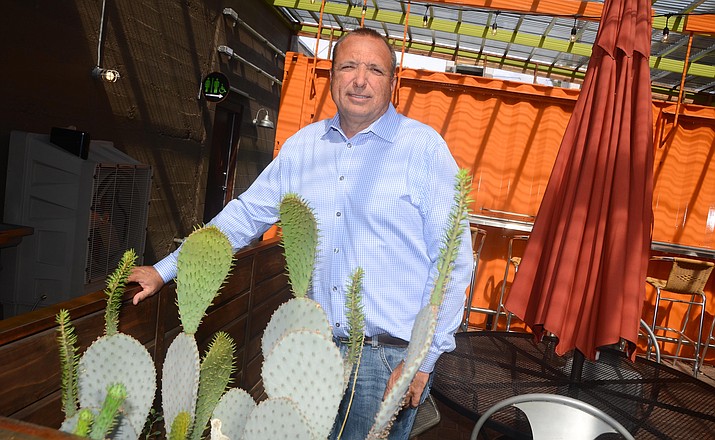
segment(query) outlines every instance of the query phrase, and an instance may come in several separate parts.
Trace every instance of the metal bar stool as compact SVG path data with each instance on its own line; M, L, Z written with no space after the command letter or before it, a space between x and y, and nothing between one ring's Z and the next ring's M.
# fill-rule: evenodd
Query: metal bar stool
M461 331L468 331L469 317L471 312L475 312L489 314L495 314L494 310L478 307L473 307L472 303L480 255L486 238L487 233L486 230L474 226L470 226L473 255L473 262L467 302L465 305L465 310L464 319L461 325Z
M694 361L693 375L698 376L701 360L700 352L702 340L703 323L706 306L706 299L704 288L709 278L715 264L711 262L678 257L653 257L651 261L672 261L672 266L667 280L649 277L645 280L656 289L656 297L652 323L651 327L656 336L657 341L666 342L677 342L677 347L674 355L664 354L661 346L661 357L673 360L673 365L679 360ZM688 306L680 330L667 325L657 325L660 305L661 301L687 304ZM693 306L700 306L698 335L696 341L686 334L686 330ZM694 351L693 357L686 357L681 355L681 349L685 343L693 345ZM678 335L677 339L667 336L668 331ZM663 292L669 294L664 296Z
M506 287L508 278L510 265L514 265L514 276L517 273L522 259L521 256L514 256L514 243L517 241L527 241L529 237L528 235L518 235L510 237L508 245L508 250L505 271L494 320L492 324L492 330L497 330L499 318L502 314L506 316L506 331L510 331L511 320L514 315L506 309L504 304L505 300Z

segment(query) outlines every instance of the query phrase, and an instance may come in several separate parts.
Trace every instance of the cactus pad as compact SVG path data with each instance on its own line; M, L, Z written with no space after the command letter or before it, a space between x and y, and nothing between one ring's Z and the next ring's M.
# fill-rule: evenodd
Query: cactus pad
M198 348L194 337L181 332L172 342L168 349L163 365L162 380L162 407L166 432L172 432L171 427L176 416L182 412L187 412L193 418L195 409L199 383L200 359Z
M310 284L316 257L318 242L318 230L316 221L312 210L304 200L294 193L288 193L281 202L279 210L282 233L282 243L284 250L287 270L293 293L297 298L306 296Z
M182 246L178 256L176 284L177 300L181 322L185 333L190 334L195 334L203 316L217 294L232 265L233 251L230 243L225 235L215 226L208 226L196 230L188 236Z
M126 386L127 398L123 406L122 419L127 419L134 432L141 433L153 401L156 389L156 373L153 360L143 345L132 337L121 333L115 335L102 337L97 340L86 350L79 363L78 383L80 407L85 408L99 408L103 405L107 389L110 384L121 382ZM125 428L120 424L120 430Z
M401 375L395 383L383 401L375 419L368 438L383 438L383 434L390 429L393 420L400 409L405 395L414 377L425 358L431 345L436 327L438 307L428 304L418 314L412 330L410 343Z
M259 404L249 417L246 424L243 440L289 439L294 440L311 440L315 438L324 438L327 436L319 437L312 434L308 423L301 413L296 404L287 398L269 398Z
M316 302L308 298L293 298L280 306L273 314L264 332L262 339L262 353L266 354L270 352L277 341L286 334L295 330L314 330L324 335L329 338L332 338L332 331L325 312L321 306Z
M233 388L224 394L215 409L212 416L212 429L213 427L213 421L217 419L221 420L221 433L232 439L241 439L250 413L256 408L256 404L250 394L243 390L238 388Z
M278 341L271 352L265 355L262 374L266 394L271 398L288 397L295 403L311 425L311 429L318 438L326 438L330 432L344 391L343 380L343 362L339 350L330 338L316 332L300 330L288 334Z

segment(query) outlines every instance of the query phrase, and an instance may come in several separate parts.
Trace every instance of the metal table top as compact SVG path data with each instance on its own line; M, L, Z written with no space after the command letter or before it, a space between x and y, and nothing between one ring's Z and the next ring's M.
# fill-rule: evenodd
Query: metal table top
M570 379L574 352L561 356L554 354L556 339L546 338L536 345L531 334L481 331L460 333L456 334L457 348L453 351L442 355L436 364L432 393L439 399L459 412L475 420L492 405L511 396L529 393L548 393L566 395L580 399L601 409L623 424L638 439L715 439L715 387L666 365L638 358L632 363L620 350L603 349L597 362L585 360L580 381ZM508 408L494 414L489 425L513 438L531 438L526 417L515 408Z

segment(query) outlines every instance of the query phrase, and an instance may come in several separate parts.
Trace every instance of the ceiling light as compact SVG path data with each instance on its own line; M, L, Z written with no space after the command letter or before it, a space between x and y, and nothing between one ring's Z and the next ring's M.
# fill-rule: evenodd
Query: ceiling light
M257 112L255 117L252 122L254 125L266 128L273 129L275 128L273 121L271 121L269 117L268 110L264 108L260 108ZM265 112L265 116L259 120L259 116L262 110Z
M575 17L574 19L574 24L571 30L570 37L570 39L569 37L570 42L576 42L577 40L577 33L578 31L577 26L577 22Z
M497 20L499 14L498 10L495 14L494 19L491 25L491 33L492 35L496 35L498 31L498 27Z
M668 42L669 37L669 33L670 31L668 26L669 22L669 18L671 17L671 14L667 14L666 17L666 24L662 32L662 34L661 41L664 43Z
M428 26L429 16L428 18L429 9L431 5L427 5L426 8L425 13L423 17L423 27L427 27Z
M94 78L98 78L104 81L109 82L116 82L120 77L119 71L112 69L108 69L100 68L99 66L95 66L92 71L92 75Z
M367 7L365 3L362 8L362 12L361 13L363 17L365 16L367 11Z

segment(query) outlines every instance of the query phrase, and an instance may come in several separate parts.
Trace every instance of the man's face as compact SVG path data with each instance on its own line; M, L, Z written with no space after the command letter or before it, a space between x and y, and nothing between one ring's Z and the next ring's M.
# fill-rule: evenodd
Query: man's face
M331 70L331 94L340 114L341 127L349 138L378 119L387 110L395 83L395 79L392 71L392 56L385 44L378 39L368 36L348 36L341 44Z

